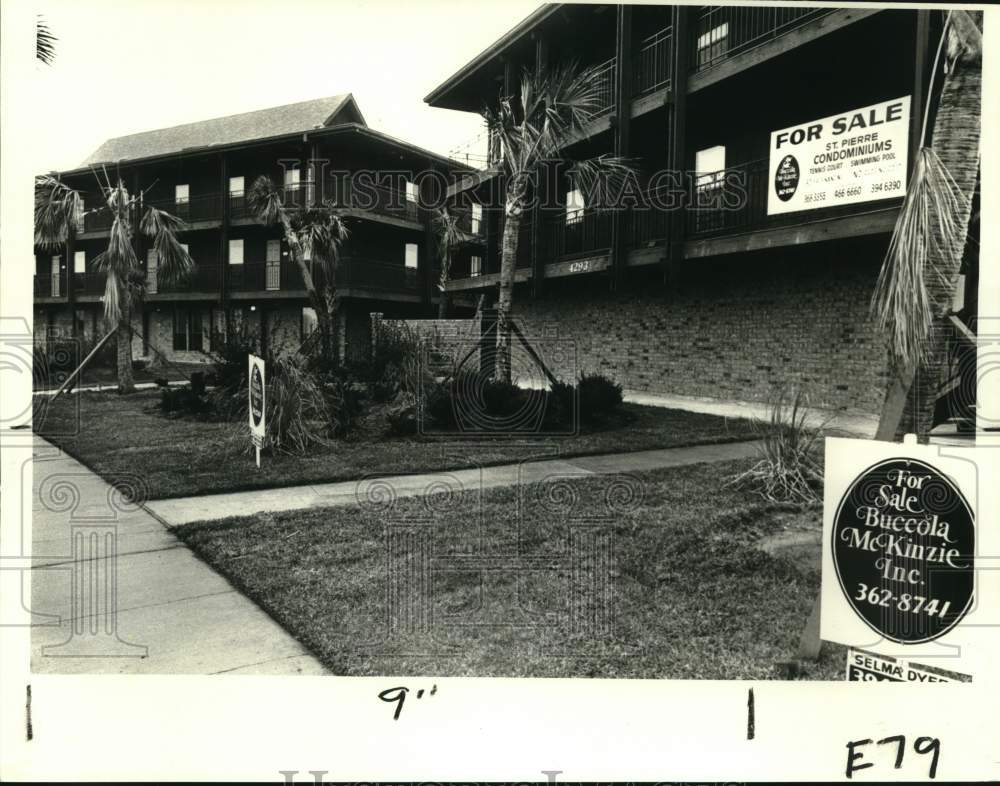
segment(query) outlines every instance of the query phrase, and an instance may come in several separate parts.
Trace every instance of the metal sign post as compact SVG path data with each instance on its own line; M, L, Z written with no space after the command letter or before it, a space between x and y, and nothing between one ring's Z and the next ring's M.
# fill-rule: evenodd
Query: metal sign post
M249 399L248 416L252 442L255 448L256 465L259 470L261 464L261 451L266 430L266 403L265 399L266 383L265 361L256 355L248 354L248 395Z

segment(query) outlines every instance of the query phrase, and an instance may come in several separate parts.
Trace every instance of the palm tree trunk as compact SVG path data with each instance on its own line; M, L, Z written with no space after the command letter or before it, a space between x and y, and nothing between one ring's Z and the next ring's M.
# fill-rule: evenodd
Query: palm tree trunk
M495 366L495 377L498 381L511 382L511 314L519 232L523 210L526 181L522 174L514 174L508 187L505 214L506 218L502 240L501 266L497 307L497 348Z
M311 270L302 257L294 248L290 248L290 252L297 265L307 293L309 301L315 312L320 333L322 353L324 358L333 359L332 352L332 333L331 316L328 304L323 296L318 292Z
M441 279L440 281L441 287L439 298L439 302L438 319L445 319L448 311L448 295L445 286L447 282L450 268L450 251L446 251L442 264Z
M132 328L131 324L132 308L129 292L125 292L122 296L121 319L118 330L116 358L118 389L119 394L132 394L135 390L133 373L132 342Z
M969 225L973 195L977 180L980 157L981 82L982 72L981 51L962 50L945 76L933 128L932 145L966 200L961 214L954 217L959 230L959 248L947 248L940 230L940 221L934 220L933 228L941 253L932 253L928 258L928 264L944 273L940 278L925 276L935 315L928 336L929 347L926 360L919 366L894 437L898 441L907 433L914 433L925 443L934 424L934 412L938 391L947 367L949 338L954 334L948 321ZM977 28L982 29L982 12L968 12ZM956 24L949 33L952 43L958 41L961 27ZM953 14L967 13L956 9Z

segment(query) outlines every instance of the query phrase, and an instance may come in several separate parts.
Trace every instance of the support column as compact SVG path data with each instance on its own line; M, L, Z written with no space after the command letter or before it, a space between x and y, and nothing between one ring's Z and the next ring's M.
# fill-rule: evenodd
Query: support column
M694 6L674 6L671 10L673 43L671 62L670 87L667 109L668 168L674 172L685 193L693 193L692 184L688 183L686 152L687 88L690 61L691 16ZM683 259L684 238L686 225L687 202L673 210L670 216L665 269L664 274L665 283L674 281Z
M222 201L219 248L219 284L218 301L223 311L223 323L227 332L228 340L229 321L226 313L228 304L228 277L229 271L228 246L231 211L228 176L228 157L223 151L220 155L220 190ZM244 195L249 184L244 183Z
M617 5L616 28L616 46L615 113L613 118L615 139L615 156L628 157L631 151L630 136L632 82L632 5ZM620 288L627 262L628 248L627 243L631 220L631 212L616 208L612 215L612 243L610 265L610 285L613 292Z
M914 78L910 111L911 116L909 154L907 172L911 171L915 162L915 156L920 146L920 137L923 119L924 106L926 105L930 62L930 11L916 11ZM934 119L929 118L929 129Z

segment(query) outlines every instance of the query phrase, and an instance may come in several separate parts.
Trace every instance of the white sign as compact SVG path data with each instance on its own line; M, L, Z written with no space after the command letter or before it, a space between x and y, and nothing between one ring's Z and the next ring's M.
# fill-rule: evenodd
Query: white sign
M266 403L265 398L266 388L265 361L256 355L248 354L248 417L252 440L255 447L256 465L260 468L260 452L263 445L266 429Z
M772 132L770 142L767 214L772 215L900 197L906 193L910 106L910 96L903 97Z
M975 659L985 652L981 634L983 616L993 603L976 596L977 563L977 449L949 447L946 454L936 446L851 439L827 438L824 477L824 516L820 638L898 660L915 658L952 672L976 674Z
M896 660L853 649L848 649L846 679L850 681L881 681L927 683L955 682L956 680L933 672L904 660Z

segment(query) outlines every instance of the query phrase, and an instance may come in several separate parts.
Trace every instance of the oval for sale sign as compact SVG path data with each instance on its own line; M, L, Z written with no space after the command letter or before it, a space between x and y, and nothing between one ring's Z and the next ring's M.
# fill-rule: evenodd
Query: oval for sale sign
M262 376L258 365L254 364L251 371L250 392L250 406L253 426L259 426L263 416L264 400Z
M869 467L853 481L840 501L833 524L832 555L839 583L850 605L869 627L891 641L910 645L930 641L944 635L964 617L973 600L975 531L973 512L955 483L931 466L913 458L892 458Z

